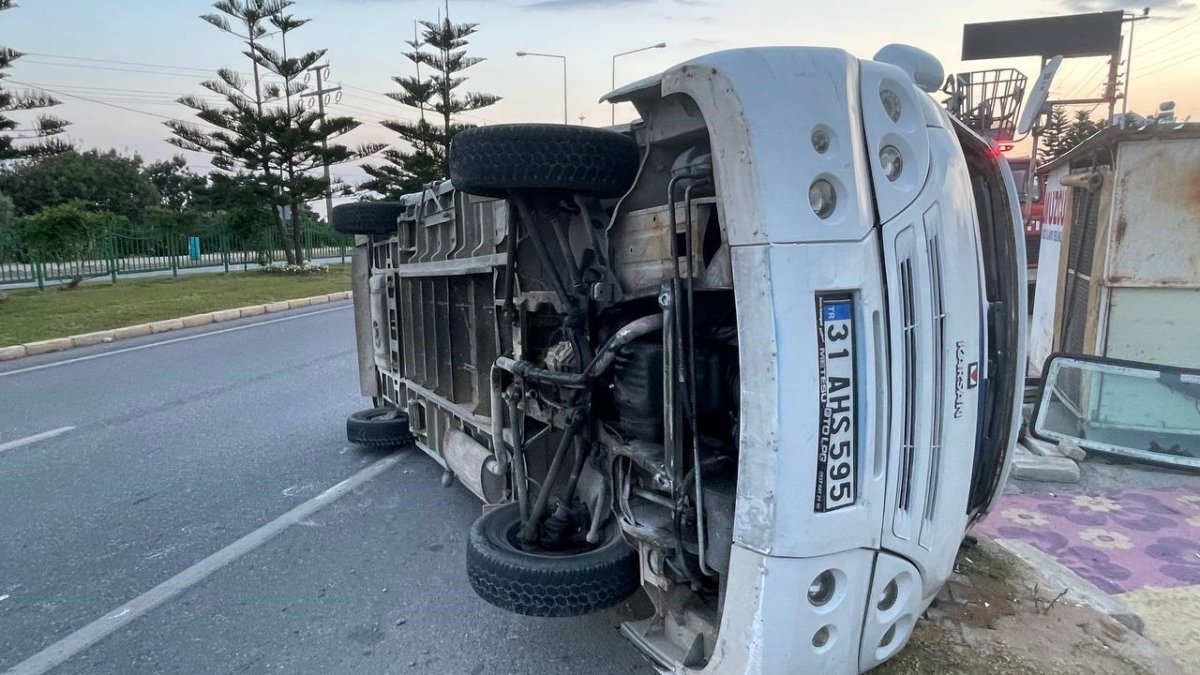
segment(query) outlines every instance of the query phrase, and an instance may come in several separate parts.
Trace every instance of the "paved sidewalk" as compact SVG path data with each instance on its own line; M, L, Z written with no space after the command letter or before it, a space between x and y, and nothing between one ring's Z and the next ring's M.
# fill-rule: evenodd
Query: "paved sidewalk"
M996 538L1023 541L1051 556L1083 578L1130 606L1145 620L1147 637L1173 650L1180 659L1200 673L1200 479L1194 488L1134 489L1068 493L1016 494L1003 496L990 517L978 527L983 534Z

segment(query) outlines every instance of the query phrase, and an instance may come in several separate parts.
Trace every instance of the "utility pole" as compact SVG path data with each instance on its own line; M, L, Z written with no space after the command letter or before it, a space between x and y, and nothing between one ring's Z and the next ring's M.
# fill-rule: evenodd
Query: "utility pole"
M315 91L302 94L302 98L307 97L316 97L318 104L318 109L322 125L325 123L325 95L340 92L343 88L339 86L326 89L323 85L323 74L329 70L329 65L312 66L308 72L315 73L317 87ZM325 190L326 216L327 222L331 223L332 213L332 184L329 164L327 158L323 166L325 182ZM327 140L322 138L322 148L327 150Z
M1126 123L1126 114L1128 111L1128 95L1131 82L1133 45L1134 30L1137 22L1149 18L1150 8L1146 7L1141 15L1131 14L1125 15L1125 21L1129 23L1130 27L1130 31L1128 49L1128 53L1125 64L1125 76L1122 97L1122 111L1121 128L1124 128Z

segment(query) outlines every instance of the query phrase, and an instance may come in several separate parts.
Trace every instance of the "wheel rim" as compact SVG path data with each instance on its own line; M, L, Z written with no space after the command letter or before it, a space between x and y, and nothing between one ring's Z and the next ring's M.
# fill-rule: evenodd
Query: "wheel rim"
M507 524L502 531L499 543L512 552L522 555L544 558L564 558L582 555L600 550L610 543L609 536L609 526L603 529L605 537L599 545L591 545L585 541L580 542L573 539L572 545L559 549L525 548L522 544L519 535L521 524L518 520Z

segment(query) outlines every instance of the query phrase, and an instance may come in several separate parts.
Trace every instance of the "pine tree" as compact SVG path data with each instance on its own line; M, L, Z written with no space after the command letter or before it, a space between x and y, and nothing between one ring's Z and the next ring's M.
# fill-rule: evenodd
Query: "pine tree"
M1100 131L1101 125L1090 118L1090 111L1079 109L1074 112L1072 121L1065 137L1065 144L1068 150L1073 149L1096 133Z
M59 101L43 93L34 91L13 91L0 88L0 160L6 160L46 156L60 153L71 149L70 145L53 137L63 132L70 122L42 113L26 128L22 129L19 122L9 117L5 113L43 109L59 105ZM0 78L9 77L3 72L24 54L11 48L0 47ZM0 12L17 7L15 0L0 0ZM18 143L18 141L34 141L31 143Z
M1044 151L1045 161L1053 160L1065 153L1063 146L1069 129L1069 122L1064 107L1055 105L1052 109L1046 124L1041 133L1042 145Z
M460 74L485 59L467 56L468 38L476 32L478 24L471 23L453 24L447 16L439 22L422 21L422 38L405 42L411 49L403 54L416 68L415 75L392 77L402 90L386 94L392 99L419 112L420 120L386 120L382 125L400 136L408 149L389 148L381 155L389 164L362 166L372 179L363 183L360 188L393 197L420 190L427 183L449 175L449 145L454 135L471 125L455 121L458 115L487 107L499 101L500 97L491 94L472 92L459 94L457 90L467 80ZM421 65L432 71L427 77L421 75Z
M220 0L213 5L221 13L202 16L205 21L245 41L252 69L252 83L235 70L219 69L217 80L203 82L201 86L222 97L228 105L214 106L202 97L186 96L179 102L193 109L206 126L174 121L166 122L174 135L169 142L183 149L211 154L213 167L231 173L243 172L252 176L263 199L277 207L288 207L290 232L284 237L287 261L295 265L304 263L301 216L305 202L323 196L326 187L323 178L311 172L324 166L367 156L381 149L379 145L365 145L353 150L331 141L358 127L360 123L349 117L323 117L302 95L307 88L303 80L304 73L324 57L326 50L314 50L293 57L286 53L287 35L307 23L283 12L294 3L290 0ZM283 52L263 44L268 22L282 38ZM279 79L265 83L263 70ZM239 24L236 30L228 23L231 18Z

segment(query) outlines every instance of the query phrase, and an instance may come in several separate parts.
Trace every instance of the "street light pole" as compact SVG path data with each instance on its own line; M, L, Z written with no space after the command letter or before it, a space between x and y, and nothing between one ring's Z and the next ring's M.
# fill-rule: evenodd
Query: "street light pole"
M615 73L616 65L616 61L618 57L624 56L653 49L661 49L667 47L666 43L660 43L653 45L644 47L624 52L613 55L612 60L612 74L611 91L616 90L616 77ZM611 113L611 124L615 127L615 103L610 103Z
M311 92L301 94L301 98L316 97L319 115L323 125L325 120L325 99L326 95L340 92L343 88L339 86L328 88L324 88L323 73L328 74L329 70L329 65L319 65L309 68L309 72L315 72L317 89ZM326 223L332 223L332 185L329 162L327 157L323 163L323 169L325 184ZM321 144L323 149L327 150L327 139L323 138Z
M563 124L569 124L568 117L568 94L567 71L567 61L564 55L519 51L515 55L521 57L531 56L561 59L563 70Z

